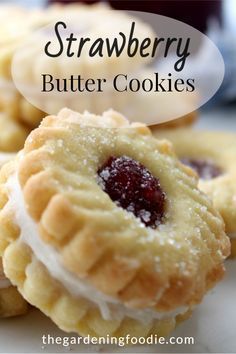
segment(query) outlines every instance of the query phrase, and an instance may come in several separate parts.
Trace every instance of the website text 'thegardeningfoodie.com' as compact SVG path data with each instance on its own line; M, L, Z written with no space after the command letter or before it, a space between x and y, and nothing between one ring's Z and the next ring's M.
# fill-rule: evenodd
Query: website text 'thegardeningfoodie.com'
M66 336L60 337L62 336L52 336L49 334L42 336L42 341L43 345L59 345L64 347L68 347L72 345L77 345L81 344L88 345L115 345L120 347L124 347L126 345L165 345L169 344L174 345L180 345L184 344L189 345L194 345L195 342L194 337L175 337L173 336L168 338L160 337L156 335L151 335L148 337L137 337L129 335L119 337L115 337L108 335L99 337L95 337L88 335L84 337L72 336L70 337Z

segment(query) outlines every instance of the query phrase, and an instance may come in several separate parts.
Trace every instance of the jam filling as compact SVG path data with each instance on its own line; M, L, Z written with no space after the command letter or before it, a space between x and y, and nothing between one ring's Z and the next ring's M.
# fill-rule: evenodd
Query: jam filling
M116 204L129 212L131 212L137 217L148 227L155 229L162 221L164 214L165 198L165 194L161 188L159 180L152 175L148 169L138 162L127 156L117 157L112 156L108 160L98 171L98 183L101 187L110 197Z
M214 164L214 163L208 160L198 159L184 158L180 161L184 164L190 167L198 173L199 177L205 180L207 180L215 178L221 175L222 173L222 169Z

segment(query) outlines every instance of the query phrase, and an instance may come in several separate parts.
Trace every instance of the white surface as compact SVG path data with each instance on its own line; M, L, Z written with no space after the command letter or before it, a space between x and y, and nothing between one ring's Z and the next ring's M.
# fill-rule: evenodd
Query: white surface
M223 281L210 293L205 298L202 304L198 306L193 315L189 320L181 324L172 335L176 337L181 336L193 336L195 339L195 345L163 345L156 347L147 346L149 347L129 348L128 351L138 352L173 353L236 353L236 260L228 260L226 263L227 272ZM54 352L62 352L69 353L98 351L112 352L112 348L102 348L97 347L75 346L64 348L60 345L55 345L51 346L47 345L43 347L42 336L49 334L53 336L67 336L67 334L59 330L51 321L35 309L25 316L11 319L0 320L0 353L22 352L26 353L35 352L47 353ZM197 123L197 128L220 130L236 131L236 112L235 107L231 107L227 112L220 110L213 112L204 113L204 118ZM113 352L119 351L119 347L115 347Z

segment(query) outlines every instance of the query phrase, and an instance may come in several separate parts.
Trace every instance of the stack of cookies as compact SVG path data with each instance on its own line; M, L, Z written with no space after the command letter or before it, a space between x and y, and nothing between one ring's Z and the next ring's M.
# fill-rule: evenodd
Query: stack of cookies
M118 337L127 335L145 337L151 334L168 335L180 321L187 318L209 289L222 279L224 272L224 261L230 252L230 243L225 231L226 209L220 208L216 196L222 182L216 183L204 182L187 164L195 168L193 161L196 157L189 154L197 149L186 148L187 154L182 154L177 150L184 163L178 159L171 144L161 137L171 137L180 130L168 131L156 126L154 135L145 124L131 123L121 114L111 109L100 114L81 113L65 108L56 115L51 115L41 120L45 114L30 104L17 91L12 82L10 67L13 54L19 44L28 33L51 20L61 11L95 18L107 11L113 17L113 12L108 7L76 5L66 9L59 7L25 14L15 10L22 32L16 34L14 28L3 26L4 39L0 40L0 69L3 85L0 94L2 112L0 122L5 127L0 132L0 149L6 154L2 157L10 160L2 166L0 173L0 255L2 259L0 267L0 316L16 315L26 311L26 302L38 308L55 322L64 331L100 337L108 334ZM197 163L207 176L212 174L216 180L223 177L228 187L225 201L230 195L229 181L233 173L224 156L213 149L210 138L203 151L209 154L206 160ZM114 97L108 99L103 96L105 104L100 107L97 101L80 101L76 111L90 110L96 112L114 106L122 111L123 104ZM134 97L128 100L131 114L145 114L138 108L144 106L146 113L155 111L155 103L146 106L134 101ZM221 138L226 147L230 166L234 155L233 140ZM188 116L171 126L193 122L193 116ZM114 21L125 21L127 17L114 14ZM232 223L228 222L226 231L230 234L234 232ZM27 74L30 66L30 60L22 71ZM179 143L184 148L187 143L182 136ZM203 159L206 155L198 153L197 158ZM15 157L14 152L22 148ZM117 66L125 64L118 61ZM150 26L143 25L148 31ZM212 160L216 155L215 165ZM203 188L209 196L202 192Z
M197 188L198 180L196 174L177 159L168 141L155 139L147 127L137 123L130 124L123 116L113 111L109 111L100 116L87 113L83 115L64 108L58 115L46 117L38 128L33 131L26 140L24 148L18 156L3 167L0 174L1 191L0 242L5 274L29 303L37 307L54 321L61 329L85 335L102 336L109 334L118 337L128 334L132 336L167 335L181 319L188 317L207 291L221 279L224 273L223 261L229 254L229 242L224 230L223 220L214 208L210 199Z

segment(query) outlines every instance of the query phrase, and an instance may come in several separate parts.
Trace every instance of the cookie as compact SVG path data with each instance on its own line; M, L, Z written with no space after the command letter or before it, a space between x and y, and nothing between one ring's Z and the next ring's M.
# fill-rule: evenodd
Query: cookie
M6 317L10 317L23 314L26 313L27 309L27 303L19 293L16 288L12 286L10 282L5 276L3 272L2 263L1 258L0 257L0 318Z
M194 111L192 112L177 119L176 119L166 122L160 124L152 125L151 128L154 131L162 129L170 129L183 127L190 126L194 124L198 118L198 112L196 111Z
M1 154L0 157L0 161L4 158L3 153L11 153L19 151L23 146L26 138L29 132L29 130L16 122L9 116L5 113L0 112L0 150Z
M64 108L57 116L47 116L39 127L30 134L22 151L14 161L7 164L2 168L0 176L2 208L0 215L0 243L5 273L27 300L51 318L61 329L87 335L101 336L111 334L118 337L126 335L145 336L152 334L167 335L181 319L187 316L210 288L223 277L224 270L223 261L229 254L229 240L225 234L223 221L207 197L197 189L197 179L192 170L181 164L175 156L168 142L155 140L148 128L140 124L130 124L123 116L113 111L105 112L101 117L87 113L83 115Z
M130 121L145 121L148 125L163 122L166 118L183 117L166 124L182 125L191 124L196 118L196 113L184 114L193 110L197 106L191 102L193 94L183 93L179 94L173 93L163 95L159 92L148 93L144 91L134 92L129 91L122 93L110 88L112 83L104 87L103 93L79 93L79 98L60 95L60 99L56 96L49 95L43 96L38 95L38 86L42 73L50 72L54 77L61 79L69 76L73 73L78 73L84 80L90 78L105 77L108 82L109 78L114 78L116 74L127 73L130 79L134 78L140 81L151 78L154 82L154 70L146 69L147 59L141 58L138 54L133 58L129 58L127 54L123 54L116 58L103 56L102 60L91 60L86 52L81 58L68 58L63 55L58 58L50 58L44 55L40 39L35 40L25 49L25 53L18 56L15 78L24 88L24 93L28 96L36 91L36 96L31 98L31 103L20 94L13 84L11 70L12 59L17 49L32 32L50 23L55 23L63 14L63 18L73 20L80 23L82 33L92 38L99 35L112 39L121 27L125 34L129 33L131 22L135 19L122 12L114 11L107 6L99 4L91 6L76 4L65 6L55 5L41 11L24 10L24 16L18 15L18 22L22 21L21 31L14 40L14 32L7 27L9 34L5 36L6 40L1 44L0 59L0 83L1 87L0 96L4 111L16 119L23 122L32 128L36 128L47 112L57 112L64 106L68 106L72 109L81 112L88 110L100 115L104 111L112 107L127 116ZM135 36L141 40L146 37L153 38L154 34L148 25L135 18L136 27ZM43 43L46 42L47 31L43 36ZM173 103L171 96L177 96ZM113 33L109 30L112 22ZM110 19L104 22L104 18ZM164 126L160 123L159 128Z
M0 75L1 79L11 80L11 63L12 57L18 47L31 31L38 28L39 25L43 26L44 20L42 14L42 10L34 9L29 10L24 7L12 5L0 5L0 19L1 23L0 36ZM9 18L11 19L9 22Z
M1 23L0 34L0 45L9 43L20 35L21 37L24 32L25 34L25 30L28 19L28 13L29 13L25 8L15 5L7 5L6 3L0 5L0 19ZM10 18L11 20L8 19Z
M26 139L28 131L9 117L4 113L0 113L0 168L7 162L14 159L16 152L22 148ZM19 315L25 313L27 309L27 305L26 302L19 293L16 288L12 286L10 282L5 276L3 272L1 256L0 257L0 317L7 317Z
M0 39L1 52L0 53L0 59L1 77L11 81L11 69L12 59L16 51L34 31L38 30L49 24L54 24L59 20L64 21L77 29L77 34L80 29L79 37L89 37L91 41L100 38L109 38L111 42L115 37L122 38L119 34L122 28L123 33L127 38L129 36L131 24L135 20L135 36L141 41L147 37L154 38L154 33L149 25L134 17L124 12L112 10L108 5L102 4L87 5L85 4L73 4L66 6L61 5L51 6L41 10L25 10L25 15L18 18L21 30L20 34L16 31L12 33L12 26L6 28L5 31L4 41ZM88 74L92 77L103 73L112 76L121 72L124 68L128 71L137 69L152 59L144 58L137 51L137 55L131 57L124 51L119 55L110 56L105 51L100 59L92 61L86 50L82 50L78 61L77 56L71 57L69 63L69 73L78 72L84 77ZM53 64L49 56L43 55L41 43L45 43L51 39L47 31L44 31L41 36L37 37L37 41L33 41L25 54L23 62L24 64L21 68L21 76L24 80L24 84L32 84L38 80L38 74L48 70L48 65L55 65L54 74L59 77L62 73L67 74L66 54L54 59ZM3 29L5 23L3 21Z
M59 19L69 23L75 23L74 28L81 27L80 37L85 36L91 38L109 38L112 42L114 37L119 37L120 29L128 37L132 21L135 21L135 35L140 41L146 37L153 38L154 33L149 25L144 23L139 19L125 13L112 10L108 5L100 4L89 5L81 4L72 4L67 6L55 5L42 10L23 10L13 7L6 7L6 14L12 11L21 30L16 31L14 26L8 24L8 20L2 22L2 37L0 31L0 101L2 101L4 111L16 119L22 121L32 127L37 127L41 120L45 115L42 111L52 111L47 107L36 108L23 97L19 93L12 83L12 60L17 50L33 32L49 24L55 24ZM47 43L46 39L51 40L46 30L39 39L35 40L27 47L23 56L19 59L15 77L25 87L29 86L30 92L33 92L42 73L50 71L59 79L75 73L80 74L82 78L111 77L125 70L127 72L136 70L148 63L151 59L141 57L138 52L133 58L124 51L119 56L103 54L102 58L94 59L89 56L87 51L83 51L79 59L77 57L69 58L65 55L52 59L45 55L42 49L42 42ZM73 100L80 103L74 107L70 107L82 112L86 109L90 109L95 112L100 113L111 107L122 110L122 106L117 107L119 101L125 101L124 105L128 106L128 97L117 95L107 91L104 95L80 95L80 99ZM58 96L54 102L55 112L58 112L58 100ZM47 106L52 107L51 98ZM67 100L65 105L69 105Z
M42 111L33 105L23 96L18 92L14 85L2 80L0 90L0 107L1 111L5 112L5 114L9 116L19 124L27 126L30 130L38 126L42 119L46 114Z
M236 153L236 134L224 132L195 131L188 129L179 129L171 131L153 132L159 138L165 138L169 140L173 143L176 152L182 162L191 167L200 175L199 188L205 192L213 201L214 207L219 211L223 218L226 226L226 232L231 239L232 245L232 256L236 255L235 243L236 233L236 169L235 165Z
M5 113L0 112L0 167L5 163L13 158L14 158L16 152L18 152L23 146L26 138L29 132L29 130L13 120Z

